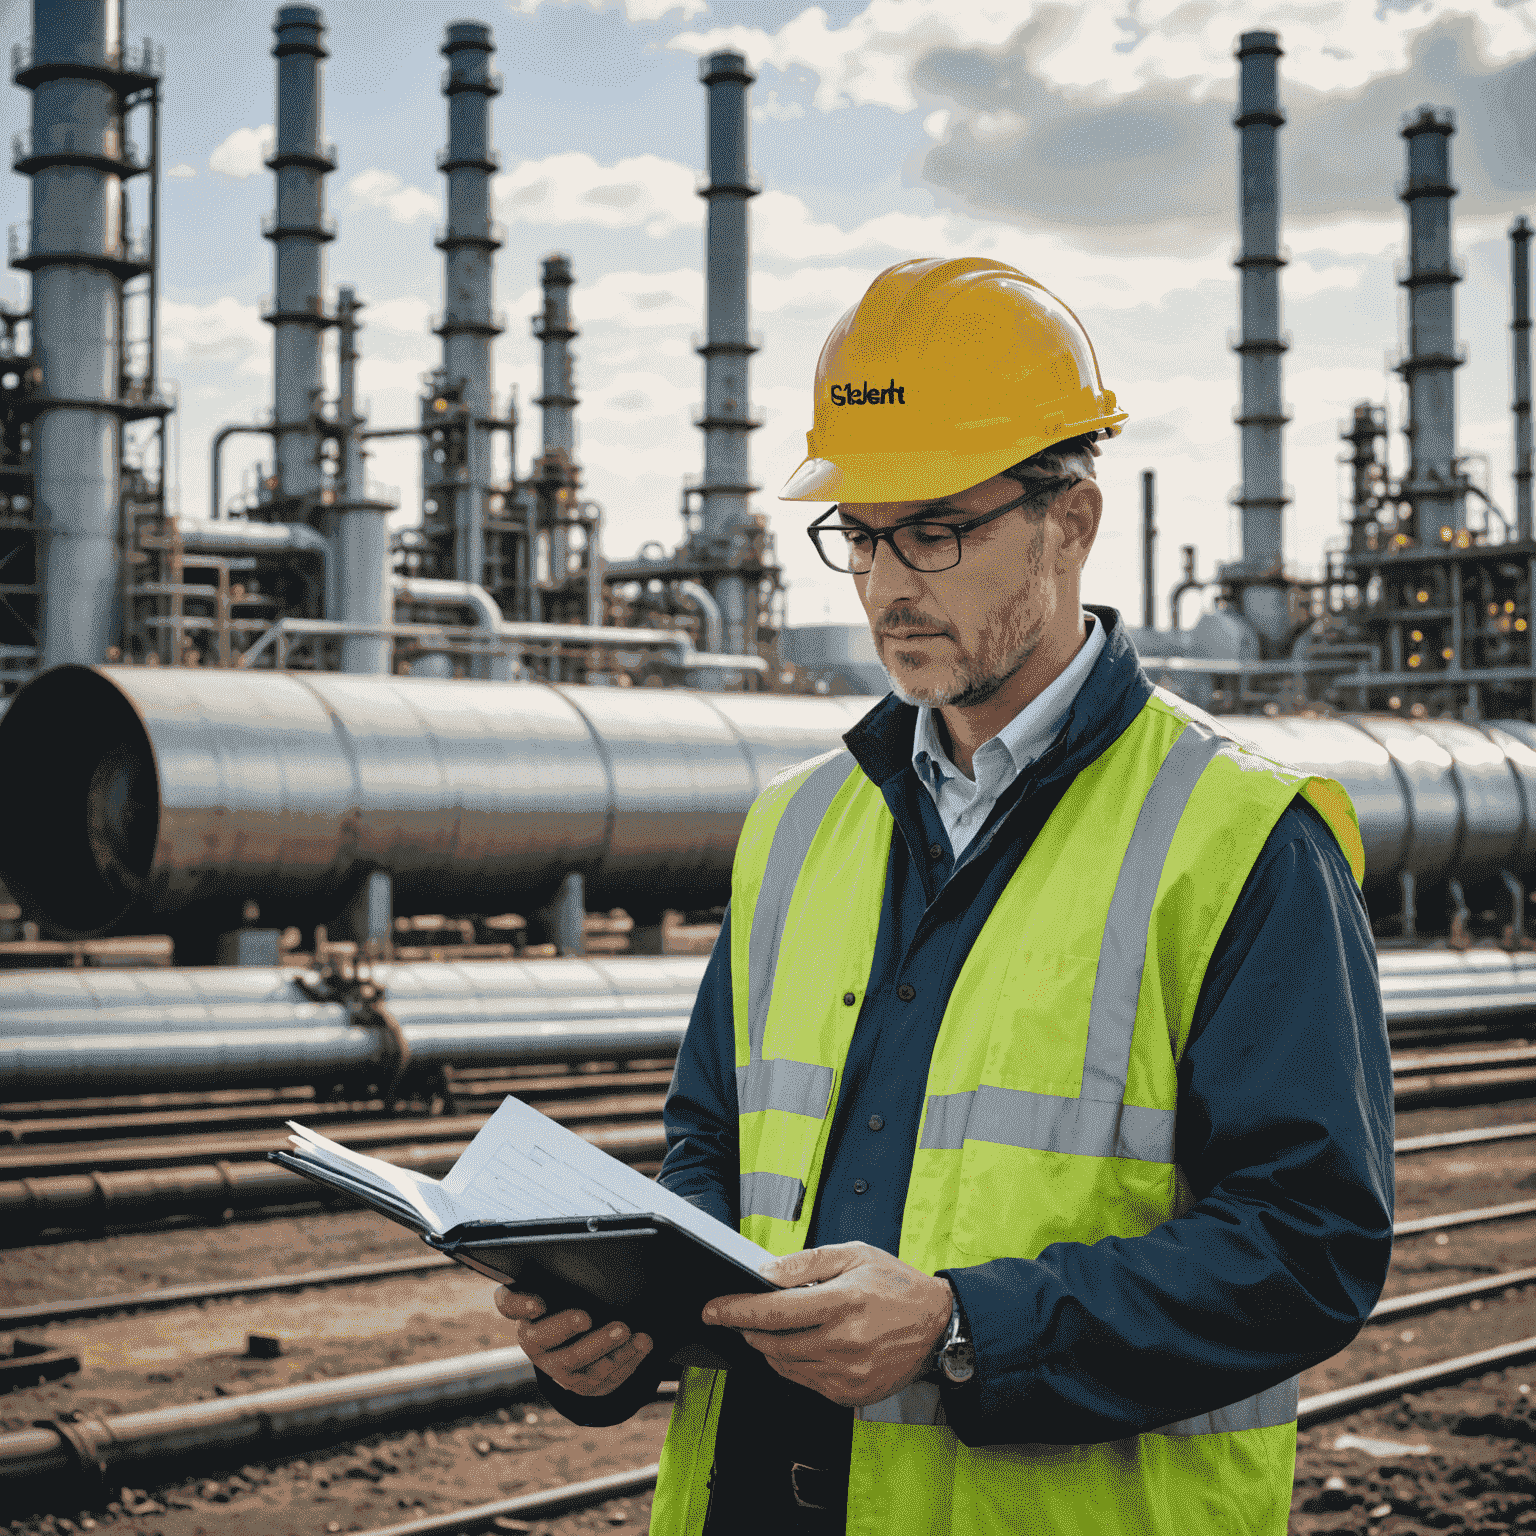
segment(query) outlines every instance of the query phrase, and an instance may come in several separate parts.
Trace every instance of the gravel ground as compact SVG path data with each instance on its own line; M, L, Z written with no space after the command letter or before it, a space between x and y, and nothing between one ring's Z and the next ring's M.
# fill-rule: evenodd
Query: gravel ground
M277 1386L506 1345L511 1332L490 1307L490 1285L467 1271L443 1273L28 1330L28 1336L81 1349L80 1375L0 1397L0 1426L9 1429L73 1409L108 1414ZM120 1490L107 1509L11 1519L10 1532L108 1530L119 1536L296 1536L362 1529L581 1479L656 1460L669 1409L660 1402L614 1430L579 1430L533 1400L509 1405L495 1417L386 1436L261 1467L207 1467L205 1477L166 1486ZM1529 1363L1356 1414L1301 1433L1291 1528L1299 1536L1395 1536L1440 1530L1495 1533L1536 1531L1536 1352ZM418 1240L367 1213L329 1212L44 1244L5 1253L0 1301L16 1304L421 1252ZM1302 1397L1536 1334L1535 1285L1426 1315L1368 1326L1347 1349L1303 1375ZM1536 1197L1535 1139L1405 1156L1396 1161L1398 1219ZM1384 1294L1389 1297L1536 1264L1536 1218L1401 1239ZM1398 1135L1536 1120L1536 1100L1447 1110L1413 1110L1398 1117ZM649 1496L525 1527L534 1532L644 1528ZM248 1333L272 1333L284 1340L281 1358L255 1361L244 1354Z

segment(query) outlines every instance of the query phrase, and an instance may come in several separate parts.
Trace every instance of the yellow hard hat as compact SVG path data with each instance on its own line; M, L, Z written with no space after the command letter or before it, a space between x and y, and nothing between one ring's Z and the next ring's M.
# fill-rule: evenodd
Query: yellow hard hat
M926 500L953 494L984 481L1057 442L1100 431L1116 434L1127 417L1103 386L1092 344L1076 316L1042 285L1010 265L984 257L910 259L884 270L830 332L816 370L814 424L807 436L807 456L779 493L781 500L875 502Z

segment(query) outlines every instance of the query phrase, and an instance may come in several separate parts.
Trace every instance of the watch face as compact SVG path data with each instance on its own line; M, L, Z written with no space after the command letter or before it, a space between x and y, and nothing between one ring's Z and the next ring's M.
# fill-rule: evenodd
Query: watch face
M975 1355L974 1346L968 1342L957 1342L948 1346L941 1352L940 1363L946 1377L952 1382L958 1384L970 1380L975 1371Z

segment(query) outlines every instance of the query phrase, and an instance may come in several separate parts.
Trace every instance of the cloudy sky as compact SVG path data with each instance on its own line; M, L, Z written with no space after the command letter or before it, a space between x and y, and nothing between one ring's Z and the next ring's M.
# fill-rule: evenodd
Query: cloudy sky
M492 25L506 90L494 105L496 215L508 224L496 295L510 322L495 351L496 391L521 397L520 471L538 448L537 347L529 333L541 256L561 249L574 261L579 460L608 517L607 553L626 557L647 539L677 542L679 484L701 467L702 439L689 420L701 397L702 272L704 94L696 59L727 45L744 51L755 68L751 157L766 191L752 203L752 322L766 337L753 369L754 471L788 579L790 622L858 619L850 584L821 567L801 529L818 508L773 499L803 454L814 360L827 330L883 267L914 255L985 253L1013 263L1055 291L1080 314L1130 421L1099 462L1108 505L1083 592L1140 622L1139 475L1152 467L1159 484L1158 623L1164 625L1182 543L1198 545L1201 575L1239 551L1228 495L1238 480L1235 332L1235 37L1260 26L1281 33L1283 234L1293 258L1284 274L1285 392L1295 416L1286 438L1286 559L1313 574L1341 522L1338 427L1358 398L1387 403L1394 427L1403 419L1402 389L1388 368L1402 344L1400 118L1422 101L1456 109L1458 324L1470 358L1458 377L1458 429L1474 475L1507 510L1511 504L1507 229L1515 212L1536 213L1536 4L1495 0L1332 0L1246 5L1206 1L838 0L804 9L788 0L707 5L701 0L486 0L330 0L325 132L340 148L327 199L341 232L328 251L328 284L353 283L367 303L361 376L375 426L413 421L419 376L439 359L427 316L440 305L440 257L430 244L443 199L433 156L446 140L439 48L445 23L469 14ZM256 313L271 284L271 247L258 237L274 179L260 164L273 115L272 7L243 1L128 0L130 36L151 36L166 52L162 269L164 371L181 390L176 429L180 508L207 515L207 441L221 422L259 420L270 407L271 335ZM406 445L379 446L371 473L401 490L400 523L419 515L415 453ZM27 126L27 92L0 87L0 128ZM30 6L0 0L4 42L26 41ZM234 439L225 484L251 471L261 440ZM5 180L4 222L26 219L26 182ZM24 298L23 275L6 273L0 297Z

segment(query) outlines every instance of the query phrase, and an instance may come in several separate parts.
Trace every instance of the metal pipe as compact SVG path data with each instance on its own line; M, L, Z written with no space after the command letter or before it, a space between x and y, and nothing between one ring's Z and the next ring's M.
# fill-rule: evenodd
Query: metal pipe
M1511 339L1513 387L1512 410L1513 418L1516 539L1527 540L1533 538L1533 451L1531 373L1531 274L1530 243L1533 231L1522 214L1510 228L1512 312Z
M300 499L285 508L286 521L307 521L323 486L317 414L322 388L322 331L334 321L325 312L324 245L335 237L334 225L324 215L324 176L335 168L334 148L322 142L321 61L329 55L323 44L324 18L318 6L289 4L276 11L272 54L277 60L276 152L264 163L276 174L276 207L262 232L274 245L274 301L264 317L274 330L274 407L271 428L280 497Z
M1279 245L1278 130L1286 120L1278 99L1277 68L1282 52L1274 31L1243 32L1236 54L1240 64L1239 104L1234 123L1239 130L1239 163L1241 251L1234 263L1241 273L1242 337L1234 347L1241 360L1241 405L1235 419L1241 430L1242 485L1234 500L1241 518L1240 570L1251 578L1273 569L1283 557L1283 511L1289 499L1282 474L1283 431L1288 418L1281 395L1281 359L1290 344L1280 329L1280 271L1288 262ZM1284 588L1249 580L1241 588L1242 613L1256 631L1278 646L1288 637L1289 617Z
M1408 353L1396 367L1408 386L1409 472L1401 490L1415 512L1414 538L1419 547L1440 548L1466 526L1464 482L1456 456L1455 371L1464 360L1456 341L1453 290L1462 277L1452 257L1450 202L1457 190L1450 181L1450 140L1456 129L1453 111L1424 105L1404 120L1400 135L1406 140L1407 176L1398 193L1408 212L1409 261L1398 282L1408 293Z
M32 94L30 139L23 141L14 169L32 179L29 247L11 265L30 271L33 354L42 374L32 438L41 592L41 664L99 661L116 640L121 626L119 526L121 487L122 292L124 280L148 269L125 237L123 179L143 171L123 139L124 95L154 78L125 68L117 6L104 0L33 0L33 43L14 78Z
M33 1428L0 1435L0 1479L82 1473L71 1439L86 1440L107 1471L87 1470L110 1482L118 1470L146 1462L173 1462L213 1455L247 1460L271 1455L279 1445L324 1443L487 1410L534 1386L534 1370L521 1348L509 1347L316 1382L96 1419L90 1417L71 1427L71 1437L53 1428Z
M270 436L270 428L263 426L236 424L228 424L217 430L211 441L210 452L210 484L209 513L210 519L217 520L223 517L221 456L223 444L228 437L239 434Z
M461 607L473 614L471 627L482 630L492 642L500 638L500 628L503 622L500 609L489 592L472 582L397 576L390 578L396 607L403 603ZM512 665L504 653L475 659L476 670L493 681L509 681L512 675Z
M679 581L673 584L679 597L692 603L700 613L702 650L717 653L723 650L723 623L721 609L707 589L699 583L691 581Z
M491 462L492 341L502 328L493 315L494 253L502 243L490 219L490 178L499 166L490 144L490 102L501 90L500 78L489 67L494 45L489 26L467 21L449 24L440 52L449 60L442 86L448 110L448 145L437 164L447 179L448 220L445 232L434 244L444 253L444 308L436 333L442 338L442 370L450 383L462 386L461 402L467 416L466 477L454 490L454 577L478 585L484 580L486 561L484 523ZM426 479L434 477L429 463Z
M172 918L220 933L239 926L244 902L256 900L268 922L329 921L362 877L375 868L393 876L396 912L528 910L545 904L572 870L583 874L591 908L625 907L632 915L724 903L736 838L749 803L776 772L833 746L875 700L703 694L694 691L198 670L56 668L18 693L0 724L0 802L28 806L31 814L0 842L0 877L16 898L64 930L93 933ZM616 649L644 643L647 631L588 631ZM554 643L581 626L539 626Z
M343 285L338 294L339 359L337 416L341 432L341 493L335 508L336 616L345 623L380 624L393 619L390 591L389 502L369 498L363 447L359 432L364 420L356 403L357 315L362 306L353 288ZM352 674L387 675L391 668L392 644L387 636L351 635L341 641L341 670Z
M1181 628L1179 605L1181 597L1189 590L1201 590L1207 584L1195 576L1196 547L1192 545L1183 545L1180 550L1183 563L1183 578L1171 592L1169 600L1172 631L1179 632Z
M699 193L707 200L706 245L706 340L696 349L704 359L704 411L698 423L704 434L704 469L700 491L702 554L730 563L741 552L750 517L748 498L756 488L750 478L749 435L757 426L750 409L749 359L757 349L749 332L748 200L760 191L749 172L749 87L756 77L741 53L717 51L700 61L699 75L708 92L707 141L709 183ZM723 651L743 655L756 653L746 576L728 574L713 578L713 593L723 615Z
M1151 632L1155 627L1155 548L1156 538L1155 515L1155 471L1146 468L1142 473L1143 600L1143 628Z

